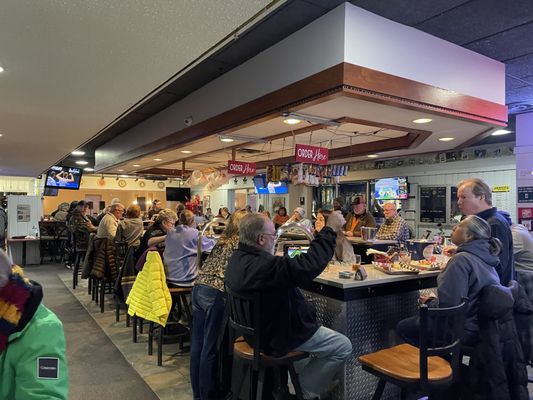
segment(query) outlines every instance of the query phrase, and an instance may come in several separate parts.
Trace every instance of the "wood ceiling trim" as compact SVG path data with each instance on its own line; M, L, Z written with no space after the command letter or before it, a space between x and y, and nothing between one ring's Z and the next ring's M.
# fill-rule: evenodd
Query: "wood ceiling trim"
M403 107L411 109L424 109L442 114L447 114L462 118L466 120L483 122L502 126L507 124L507 106L466 95L408 79L348 63L344 63L344 91L364 100L372 100L379 103Z
M192 172L191 170L171 169L166 169L157 167L155 168L149 168L139 171L136 172L136 175L154 175L154 176L158 175L172 177L182 177L183 175L187 175L191 173Z

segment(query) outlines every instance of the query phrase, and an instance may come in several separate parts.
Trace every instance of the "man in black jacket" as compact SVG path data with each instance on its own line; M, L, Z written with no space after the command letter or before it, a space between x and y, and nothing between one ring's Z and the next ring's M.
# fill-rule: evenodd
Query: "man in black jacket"
M318 324L315 310L305 299L298 287L309 282L321 273L333 256L337 233L345 223L341 213L333 212L328 219L327 226L321 230L311 244L307 253L294 258L274 256L276 233L273 222L262 214L249 214L243 218L239 230L239 246L230 259L225 274L225 283L229 288L238 293L261 292L261 347L265 353L274 356L282 356L293 350L309 352L312 356L295 364L305 398L315 398L328 389L335 374L345 360L351 355L352 347L348 338L341 334Z
M496 267L502 285L507 286L511 280L515 279L513 244L512 235L509 222L506 219L496 208L492 206L492 192L490 186L481 179L473 178L459 182L457 194L459 208L464 215L475 215L487 221L491 228L492 236L499 239L502 244L502 250L499 255L500 265Z

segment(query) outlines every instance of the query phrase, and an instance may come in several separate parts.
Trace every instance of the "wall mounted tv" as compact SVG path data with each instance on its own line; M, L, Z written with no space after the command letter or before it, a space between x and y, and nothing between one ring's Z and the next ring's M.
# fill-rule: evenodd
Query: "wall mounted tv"
M255 192L258 194L287 194L288 192L288 187L286 183L284 182L270 182L268 183L267 183L266 187L255 186Z
M406 177L395 177L393 178L388 178L378 179L375 181L374 194L375 199L380 200L393 200L408 199L408 185Z
M77 190L79 189L82 175L83 172L81 168L64 166L54 166L49 169L46 177L45 188L53 188L62 189Z
M189 188L183 188L167 187L166 190L166 200L169 201L175 201L186 202L190 200L191 198L191 189Z

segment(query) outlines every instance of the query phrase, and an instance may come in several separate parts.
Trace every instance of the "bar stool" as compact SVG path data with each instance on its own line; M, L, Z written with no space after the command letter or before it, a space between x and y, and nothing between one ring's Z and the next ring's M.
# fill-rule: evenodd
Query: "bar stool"
M379 378L378 384L372 400L380 399L387 382L401 387L401 398L405 400L406 390L416 390L425 394L449 389L459 374L460 338L462 334L468 302L464 301L457 306L446 308L429 308L425 305L420 306L420 344L419 348L406 343L358 357L363 369ZM450 357L451 362L438 356L445 356Z
M307 358L309 354L305 352L293 351L281 357L271 357L260 351L260 295L256 293L248 295L238 294L226 287L227 298L230 312L229 321L231 327L239 337L233 341L233 354L235 358L251 368L250 399L262 400L266 368L274 369L276 388L280 388L288 370L298 399L304 399L298 376L294 368L294 362ZM243 383L242 379L238 383L237 377L233 376L232 392L237 395L241 391Z
M158 330L157 337L157 365L162 366L162 347L164 339L167 338L174 337L179 339L179 344L180 352L183 352L183 341L184 337L190 334L190 327L192 323L192 317L187 296L191 294L193 286L185 286L181 287L175 286L169 286L169 291L171 295L173 305L172 310L177 307L177 314L175 317L175 321L168 320L167 325L163 327L151 321L150 320L148 332L148 355L153 355L153 340L156 335L154 334L156 329ZM164 333L164 331L167 326L177 326L177 332L169 335ZM188 327L178 321L183 317L184 317L189 326Z

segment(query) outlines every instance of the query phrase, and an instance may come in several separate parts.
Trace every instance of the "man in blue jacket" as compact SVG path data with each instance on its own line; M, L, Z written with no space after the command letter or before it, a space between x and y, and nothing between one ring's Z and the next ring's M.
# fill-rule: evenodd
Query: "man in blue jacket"
M507 286L511 280L515 279L513 244L512 234L509 223L505 217L497 208L492 206L492 191L489 185L481 179L474 178L459 181L457 195L459 208L464 215L475 215L487 221L491 228L492 237L498 238L502 244L502 250L499 255L500 265L496 266L496 270L499 276L502 285Z
M309 352L312 356L295 364L305 398L317 398L329 388L335 374L352 352L351 342L343 335L318 324L314 308L305 299L298 287L309 282L321 273L333 256L336 242L336 234L346 222L339 212L333 212L329 217L326 225L312 242L307 253L294 258L274 256L276 233L273 221L261 214L250 214L244 217L239 228L239 246L230 259L225 273L225 283L229 288L238 293L261 292L261 348L267 355L282 356L293 350Z

